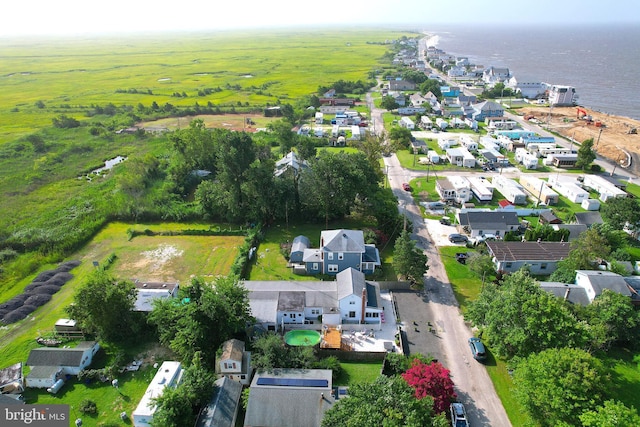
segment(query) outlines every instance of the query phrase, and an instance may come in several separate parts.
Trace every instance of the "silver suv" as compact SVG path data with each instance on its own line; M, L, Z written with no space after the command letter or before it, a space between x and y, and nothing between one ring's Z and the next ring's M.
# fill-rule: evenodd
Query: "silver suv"
M466 416L466 412L463 404L456 402L450 405L451 421L453 427L470 427Z

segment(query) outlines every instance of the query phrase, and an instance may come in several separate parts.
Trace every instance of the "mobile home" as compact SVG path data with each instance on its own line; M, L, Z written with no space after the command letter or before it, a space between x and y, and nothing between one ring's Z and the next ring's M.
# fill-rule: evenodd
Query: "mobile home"
M441 130L445 130L448 126L449 125L447 121L441 118L436 118L436 124Z
M456 148L450 148L446 150L446 156L452 165L455 165L470 168L474 168L476 162L475 158L466 148L462 147Z
M475 198L482 202L487 202L492 200L493 194L493 186L487 179L480 177L473 176L467 178L469 182L471 191Z
M549 178L549 183L552 189L561 195L568 198L571 202L576 203L582 203L583 200L587 200L589 197L589 193L583 189L573 182L565 178L561 179L558 177L554 177L552 174Z
M436 181L436 189L442 200L453 201L457 203L465 203L471 200L471 192L469 182L466 178L458 176L450 176Z
M427 155L428 158L431 163L436 164L440 162L440 157L436 151L432 150L428 150Z
M493 178L492 182L496 189L510 202L515 205L519 205L526 204L527 196L522 186L515 181L506 177L502 175L498 175Z
M478 142L473 139L470 135L468 135L464 134L460 136L460 144L464 147L469 151L477 151L478 149Z
M559 195L545 184L547 183L541 179L528 175L523 174L520 179L520 183L525 190L529 193L531 198L535 201L538 201L547 205L553 205L558 204Z
M600 176L587 174L584 177L583 185L590 188L599 193L599 199L604 202L612 198L619 198L627 197L627 193L623 190L617 187L612 183Z

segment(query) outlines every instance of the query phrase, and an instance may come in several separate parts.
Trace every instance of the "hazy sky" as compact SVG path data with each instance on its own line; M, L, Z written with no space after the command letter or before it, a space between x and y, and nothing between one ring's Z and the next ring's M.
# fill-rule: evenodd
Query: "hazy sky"
M429 25L493 23L497 25L507 23L543 24L548 23L601 23L640 22L640 7L637 0L615 0L611 1L593 0L493 0L489 1L475 0L350 0L342 1L278 0L92 0L7 0L0 10L0 37L50 34L81 35L91 33L123 33L157 31L214 30L235 28L302 27L333 25L343 26L391 24L406 24L418 29L428 29Z

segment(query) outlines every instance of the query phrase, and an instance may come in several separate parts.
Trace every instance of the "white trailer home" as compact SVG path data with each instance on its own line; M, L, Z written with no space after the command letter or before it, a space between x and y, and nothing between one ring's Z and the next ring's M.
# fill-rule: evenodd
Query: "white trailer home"
M566 155L574 153L572 149L560 147L539 147L538 150L540 157L546 157L554 155Z
M482 136L479 141L479 143L483 148L488 149L492 149L498 151L500 146L497 139L487 136Z
M445 130L449 125L447 121L441 118L436 118L436 124L441 130Z
M612 198L620 198L627 197L627 193L623 190L617 187L612 183L604 178L600 176L587 174L584 177L583 185L590 188L599 193L599 199L604 202Z
M432 150L428 150L427 155L427 156L429 160L432 164L436 164L440 162L440 157L436 151Z
M457 139L448 137L438 138L438 145L442 151L450 148L456 146L458 143Z
M431 118L425 115L422 115L420 121L420 127L427 130L432 128L433 124Z
M487 202L492 200L493 194L493 186L487 179L480 177L473 176L467 178L469 182L471 191L473 195L477 199L482 202Z
M321 112L316 112L315 115L315 123L318 124L323 124L324 118L324 114Z
M361 129L359 126L353 125L355 126L351 126L351 139L354 140L360 140L362 136L361 135Z
M406 117L402 117L399 122L399 126L410 130L414 130L415 126L415 124L411 118L404 116Z
M470 135L462 134L459 139L461 146L465 147L468 151L477 151L478 149L478 142L473 139Z
M470 168L474 168L476 161L475 157L464 147L458 147L456 148L450 148L446 150L446 156L452 165L455 165Z
M577 185L575 179L550 175L549 182L550 186L553 190L567 198L574 203L581 203L589 198L589 193Z
M536 155L536 157L543 157L545 156L541 156L540 151L541 149L545 149L547 150L552 149L557 147L558 146L554 143L532 143L526 146L526 150L530 153Z
M520 183L525 190L529 193L531 198L535 201L538 201L547 205L554 205L558 203L559 197L557 193L547 186L547 184L544 180L528 175L523 174L520 179Z
M497 190L510 202L515 205L519 205L526 204L527 196L522 186L515 181L506 177L502 175L498 175L493 178L492 182L496 190Z
M525 148L520 147L516 149L515 155L516 161L523 165L527 169L536 169L538 165L538 159L535 154L529 153Z

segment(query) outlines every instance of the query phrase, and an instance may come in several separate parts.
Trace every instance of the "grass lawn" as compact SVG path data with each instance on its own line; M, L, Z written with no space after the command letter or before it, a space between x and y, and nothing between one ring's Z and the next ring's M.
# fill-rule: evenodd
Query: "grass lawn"
M612 350L602 359L612 370L612 378L614 385L609 391L613 398L622 402L626 405L630 407L640 408L640 370L638 364L634 359L635 353L627 349L621 349L617 348Z
M287 261L281 251L281 246L293 241L296 236L303 235L309 238L313 247L319 247L320 233L325 229L323 224L296 224L287 225L278 224L264 230L265 237L259 246L255 258L249 265L247 280L271 280L312 281L319 280L318 276L295 275L292 270L287 267ZM393 248L390 244L385 248L379 247L381 254L381 260L383 264L383 280L396 280L391 267ZM371 225L351 219L329 223L329 229L364 229Z
M465 252L469 253L476 252L476 249L454 246L439 247L441 257L448 277L461 310L464 313L469 302L475 300L480 293L482 286L482 280L466 266L456 261L455 256L456 252ZM485 278L485 282L494 279L492 278Z
M333 386L349 386L358 383L372 383L381 375L382 363L381 361L369 362L362 362L340 361L343 371L337 380L333 382Z
M237 255L237 247L243 243L242 236L139 236L128 241L127 228L147 229L158 231L201 228L208 229L211 225L197 224L139 224L111 223L95 236L93 240L82 249L68 259L81 259L81 264L70 272L75 276L64 285L59 292L53 295L52 300L32 313L27 319L0 329L0 361L7 365L26 360L31 349L38 346L35 340L40 334L52 330L54 324L58 319L67 317L64 309L72 302L75 289L82 285L94 270L93 261L103 262L110 254L115 253L117 257L109 271L115 276L122 279L161 280L175 280L185 283L189 281L191 274L213 277L222 274L228 274L230 265ZM49 265L40 271L56 267ZM3 294L0 300L6 300ZM27 280L33 279L34 275Z
M118 376L119 388L112 387L111 382L104 383L93 381L88 384L78 382L74 377L66 383L56 395L52 395L43 389L29 389L23 394L28 404L66 404L70 406L71 426L76 418L81 418L84 426L95 426L110 423L116 425L131 424L131 421L123 422L118 415L124 411L130 417L137 406L149 383L157 371L151 365L147 365L137 372L126 372ZM96 402L98 413L95 415L84 415L79 411L80 403L86 399Z

